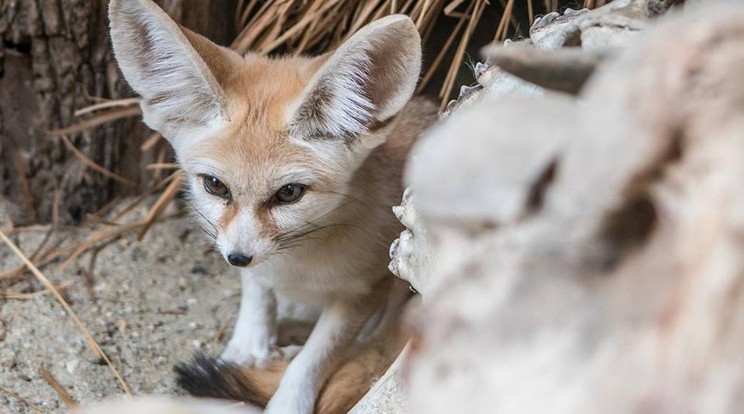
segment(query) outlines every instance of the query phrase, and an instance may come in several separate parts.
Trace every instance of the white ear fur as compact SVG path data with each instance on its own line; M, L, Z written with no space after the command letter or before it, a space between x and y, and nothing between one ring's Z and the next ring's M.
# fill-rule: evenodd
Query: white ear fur
M375 123L384 122L399 112L413 95L419 76L421 64L421 41L417 30L412 20L405 15L391 15L368 24L340 46L314 76L289 113L291 133L304 138L323 137L341 137L347 141L368 131Z
M110 0L109 15L113 49L122 72L132 88L143 97L142 107L144 121L152 128L160 132L171 141L177 151L199 139L198 129L214 127L227 120L224 94L217 80L203 59L197 52L183 31L166 13L150 0ZM200 41L202 47L220 48L218 46ZM190 34L193 38L199 35Z

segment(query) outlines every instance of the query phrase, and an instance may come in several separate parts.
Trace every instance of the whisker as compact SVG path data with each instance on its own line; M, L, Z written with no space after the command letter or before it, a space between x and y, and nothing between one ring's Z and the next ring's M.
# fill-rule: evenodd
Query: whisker
M375 192L375 190L368 192L357 198L355 198L347 194L345 194L340 192L329 190L325 190L327 191L319 191L322 192L337 195L343 197L352 201L353 202L358 202L364 206L366 208L371 211L374 209L370 206L370 205L366 203L361 201L364 197L368 196Z
M311 221L307 222L303 225L297 228L279 235L276 239L279 246L277 250L288 250L297 247L306 241L311 240L310 235L319 231L335 227L346 226L354 226L347 223L339 223L311 228L316 225L316 223L350 205L354 203L359 203L371 210L370 206L360 200L375 192L377 190L372 190L357 197L353 197L345 194L331 191L326 192L340 195L346 198L348 201Z
M186 203L200 216L212 227L214 233L216 234L217 230L217 228L212 221L211 221L198 209L187 199L186 198Z
M292 242L303 238L308 239L310 238L308 236L316 232L327 229L337 227L342 227L347 225L345 224L332 224L334 225L320 226L316 227L306 231L300 232L296 232L289 234L287 234L283 237L276 239L280 244Z
M312 225L317 222L336 212L337 212L343 208L356 202L360 202L365 197L375 192L374 189L355 198L350 196L343 195L349 199L347 202L337 207L315 219L309 222L307 222L303 225L291 231L284 233L284 235L300 232L305 228ZM282 237L283 235L278 236ZM361 204L365 205L364 203Z
M216 234L209 230L203 226L199 226L204 233L208 235L211 239L216 240Z

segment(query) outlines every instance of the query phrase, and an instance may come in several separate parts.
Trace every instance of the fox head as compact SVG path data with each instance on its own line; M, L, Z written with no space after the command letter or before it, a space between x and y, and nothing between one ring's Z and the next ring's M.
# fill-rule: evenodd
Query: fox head
M122 73L133 89L140 94L144 123L161 133L173 146L179 163L187 175L191 201L208 233L212 234L222 255L234 266L244 266L262 261L290 245L295 236L311 230L344 203L352 175L374 148L384 142L389 131L390 122L412 96L419 76L421 58L420 39L412 20L402 15L389 16L371 23L352 36L334 52L312 58L301 57L269 58L254 54L241 56L179 26L150 0L111 0L109 12L113 48Z

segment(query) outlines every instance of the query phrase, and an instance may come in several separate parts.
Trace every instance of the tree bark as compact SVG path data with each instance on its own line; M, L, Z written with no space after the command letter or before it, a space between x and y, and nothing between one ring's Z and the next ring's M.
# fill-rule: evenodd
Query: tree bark
M90 97L114 99L133 95L120 74L110 49L106 0L0 0L0 194L21 208L17 223L47 222L52 219L56 203L61 222L78 222L89 212L96 211L116 195L137 192L136 188L129 188L88 168L68 149L60 138L49 136L48 131L75 123L74 111L94 103ZM148 133L137 116L106 124L87 131L69 136L72 143L87 157L104 167L132 181L145 182L147 178L143 165L150 161L151 155L143 155L139 148ZM234 36L234 13L236 0L164 0L166 10L187 26L223 44Z

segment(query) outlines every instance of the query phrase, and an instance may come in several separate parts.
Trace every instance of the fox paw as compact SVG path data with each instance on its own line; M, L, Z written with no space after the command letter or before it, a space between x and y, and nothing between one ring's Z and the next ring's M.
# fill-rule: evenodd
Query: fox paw
M232 340L219 358L220 361L244 366L255 367L263 369L267 368L271 361L280 360L288 361L294 358L302 347L294 345L285 347L270 346L268 349L253 350L235 343Z
M269 362L273 360L281 359L281 355L279 351L276 347L272 346L265 349L252 349L241 343L230 341L227 347L221 355L219 359L223 362L227 362L239 365L262 368L266 368Z

